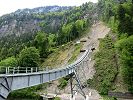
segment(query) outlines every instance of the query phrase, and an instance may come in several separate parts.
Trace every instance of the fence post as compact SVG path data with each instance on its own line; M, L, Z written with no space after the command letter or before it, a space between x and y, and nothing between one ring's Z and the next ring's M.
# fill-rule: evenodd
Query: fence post
M10 72L9 71L10 70L8 66L8 70L7 69L9 75Z
M18 67L18 74L19 72L19 65Z
M31 74L33 72L33 68L31 68Z
M26 74L27 72L27 66L26 68Z
M48 69L50 68L46 67L46 71L50 70Z
M8 68L6 66L6 75L8 72Z
M15 71L15 68L13 68L13 75Z
M37 66L36 68L36 73L37 71Z

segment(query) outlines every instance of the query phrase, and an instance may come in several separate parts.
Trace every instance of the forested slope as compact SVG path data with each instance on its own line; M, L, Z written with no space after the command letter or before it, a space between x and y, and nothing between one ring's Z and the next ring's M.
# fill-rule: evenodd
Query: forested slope
M91 86L98 90L100 94L105 95L107 95L109 91L124 92L129 92L133 93L133 19L133 1L131 0L99 0L98 5L98 10L99 18L103 21L111 28L111 32L105 38L105 39L100 40L100 48L98 52L96 53L94 58L96 62L95 63L96 74L95 74L93 79L88 81L88 82L90 85Z
M94 88L99 91L99 93L103 95L107 95L109 91L129 92L133 93L133 0L99 0L97 4L91 3L91 2L83 4L82 6L76 7L65 7L58 10L52 11L50 10L38 13L36 13L36 10L29 10L25 9L24 12L19 10L14 13L0 17L0 35L1 39L0 44L0 66L9 66L14 67L18 66L25 67L27 66L32 67L39 67L42 62L53 52L62 45L69 42L81 37L86 29L92 25L94 21L99 19L106 23L111 29L111 32L103 39L99 39L100 41L99 51L95 54L94 58L96 62L95 61L95 66L96 72L92 80L88 80L88 84Z
M17 64L15 65L19 66L20 65L19 58L19 53L24 49L30 47L35 47L39 52L40 60L42 63L42 58L46 58L52 51L53 53L53 48L55 48L63 44L71 41L81 36L83 31L84 31L92 24L93 20L97 18L96 13L96 5L90 2L82 5L78 7L61 7L57 6L40 8L30 9L19 10L13 13L0 17L0 40L1 38L0 45L0 60L2 60L2 62L6 62L3 60L6 59L6 61L10 61L10 59L12 63L12 59L9 58L12 57L17 60ZM6 64L0 63L1 66L5 65L8 66L13 66L10 64ZM40 11L42 12L37 12Z

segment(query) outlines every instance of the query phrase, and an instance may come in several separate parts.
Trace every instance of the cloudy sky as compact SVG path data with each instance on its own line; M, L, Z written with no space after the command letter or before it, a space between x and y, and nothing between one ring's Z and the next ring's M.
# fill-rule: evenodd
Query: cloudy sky
M16 11L18 9L29 8L33 8L43 6L53 5L66 6L78 6L82 4L83 3L91 1L92 2L97 2L97 0L0 0L0 16L4 14L10 13Z

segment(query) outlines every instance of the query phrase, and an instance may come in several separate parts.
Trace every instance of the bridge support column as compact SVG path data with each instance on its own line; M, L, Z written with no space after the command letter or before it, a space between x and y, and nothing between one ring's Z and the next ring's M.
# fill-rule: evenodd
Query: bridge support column
M74 73L72 74L70 79L71 91L71 96L70 100L75 100L75 96L74 96L78 91L85 99L86 97L86 96L83 90L83 88L79 79L78 74L77 76L77 72L74 68ZM76 90L73 89L76 88ZM75 81L74 82L74 80L75 80ZM73 85L73 83L74 83L74 84Z
M74 95L73 94L73 83L72 85L73 80L71 76L70 80L71 92L71 97L72 99Z
M0 100L7 100L5 98L1 97L0 96Z
M4 78L0 78L0 100L6 100L7 97L11 90L9 86L9 85L8 81L6 77L2 77Z

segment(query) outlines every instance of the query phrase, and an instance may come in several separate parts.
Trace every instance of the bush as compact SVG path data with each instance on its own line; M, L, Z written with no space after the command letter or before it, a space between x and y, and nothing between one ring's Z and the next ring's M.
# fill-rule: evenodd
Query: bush
M38 67L39 58L40 58L39 52L38 49L37 49L34 47L28 47L30 48L26 48L21 51L19 55L19 65L23 67Z
M1 61L0 62L0 73L5 73L6 66L7 67L14 67L18 66L18 62L16 58L14 57L8 57L8 58Z
M68 82L69 78L70 80L71 75L67 75L69 76L64 77L60 79L59 78L59 83L58 88L62 90L63 89L67 86Z
M14 57L10 57L1 61L0 62L0 66L7 66L16 67L18 64L17 59Z

